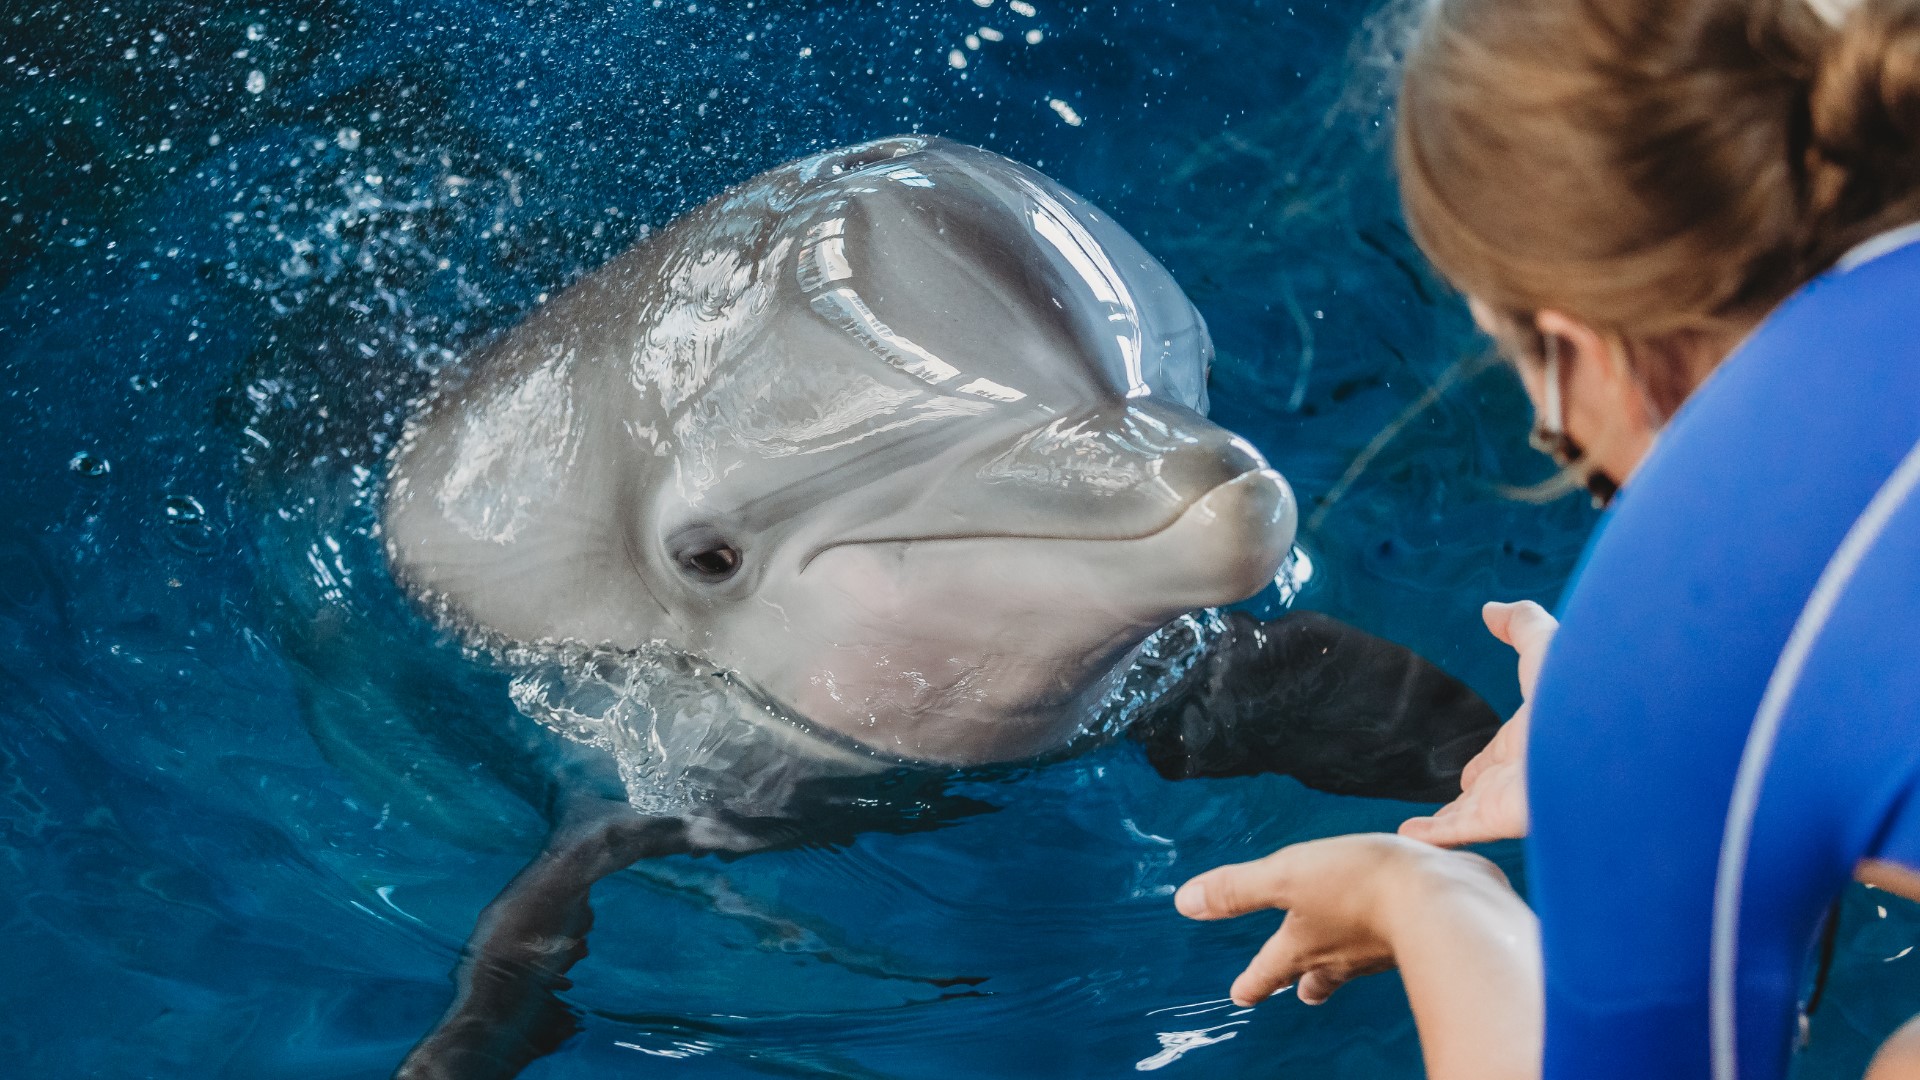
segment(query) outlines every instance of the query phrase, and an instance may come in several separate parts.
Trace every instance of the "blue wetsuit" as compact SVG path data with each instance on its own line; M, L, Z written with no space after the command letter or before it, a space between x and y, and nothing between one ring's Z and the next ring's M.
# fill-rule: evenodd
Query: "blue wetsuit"
M1920 237L1903 231L1904 246L1881 245L1807 285L1777 309L1674 418L1593 541L1536 690L1529 762L1531 894L1540 917L1547 982L1546 1078L1772 1078L1784 1076L1804 960L1826 907L1864 856L1920 867L1920 807L1907 804L1920 772L1920 499L1906 497L1920 458L1901 469L1920 442ZM1715 897L1724 837L1732 835L1721 902L1720 1049L1713 1050ZM1731 803L1745 756L1742 803Z

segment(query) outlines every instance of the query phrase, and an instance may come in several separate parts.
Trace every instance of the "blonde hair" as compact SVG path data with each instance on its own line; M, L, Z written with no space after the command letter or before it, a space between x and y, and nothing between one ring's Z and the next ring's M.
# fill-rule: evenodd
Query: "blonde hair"
M1834 25L1805 0L1430 0L1408 54L1399 97L1395 149L1406 219L1419 245L1452 283L1511 319L1553 308L1634 343L1691 334L1723 339L1737 333L1865 237L1920 218L1920 0L1861 0ZM1637 364L1672 365L1676 350L1635 349ZM1681 396L1705 373L1643 372L1682 379Z

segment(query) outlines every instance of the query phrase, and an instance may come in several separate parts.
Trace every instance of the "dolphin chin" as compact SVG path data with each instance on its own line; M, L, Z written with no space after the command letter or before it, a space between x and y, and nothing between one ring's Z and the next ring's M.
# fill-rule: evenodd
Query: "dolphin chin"
M763 689L814 725L894 757L935 764L971 766L1033 759L1059 749L1086 728L1113 676L1146 638L1186 611L1244 600L1270 583L1290 551L1297 515L1292 491L1276 470L1254 467L1203 492L1168 522L1142 535L1093 537L1034 534L947 535L856 540L824 547L791 582L791 604L817 613L813 632L833 644L769 672Z

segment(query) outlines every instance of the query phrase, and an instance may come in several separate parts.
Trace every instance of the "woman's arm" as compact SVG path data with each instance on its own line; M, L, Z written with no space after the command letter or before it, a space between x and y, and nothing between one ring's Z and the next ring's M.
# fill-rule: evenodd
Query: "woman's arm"
M1914 1018L1898 1029L1879 1049L1868 1068L1863 1080L1917 1080L1920 1076L1920 1018Z
M1234 1001L1249 1006L1294 983L1301 1001L1318 1005L1351 978L1399 967L1415 1015L1430 1080L1531 1080L1540 1076L1543 1023L1538 934L1533 915L1492 863L1472 854L1446 851L1392 835L1357 835L1302 843L1253 862L1219 868L1190 880L1175 897L1181 913L1208 921L1275 907L1289 912L1280 928L1231 987Z

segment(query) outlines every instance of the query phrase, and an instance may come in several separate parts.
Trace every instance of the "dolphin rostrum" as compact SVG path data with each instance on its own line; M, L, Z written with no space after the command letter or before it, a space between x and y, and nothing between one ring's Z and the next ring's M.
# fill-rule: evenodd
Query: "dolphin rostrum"
M1205 419L1210 342L1201 317L1167 272L1111 218L1035 171L989 152L933 138L898 137L827 152L776 168L727 191L573 285L461 366L412 418L391 463L382 527L394 573L421 602L520 669L513 693L524 711L619 758L627 800L587 797L558 812L548 849L487 909L462 964L455 1007L401 1068L404 1077L509 1075L573 1030L551 994L582 945L593 880L653 854L764 848L858 800L840 797L876 775L1035 760L1124 727L1168 776L1286 772L1325 790L1426 799L1446 797L1498 718L1469 690L1402 648L1304 612L1265 625L1243 615L1187 614L1248 597L1271 581L1291 548L1297 515L1290 488L1249 443Z

